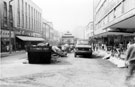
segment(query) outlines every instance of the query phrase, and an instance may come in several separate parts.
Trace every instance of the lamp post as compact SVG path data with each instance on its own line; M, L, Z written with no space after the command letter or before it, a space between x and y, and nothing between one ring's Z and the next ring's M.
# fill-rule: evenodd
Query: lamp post
M11 55L12 51L12 40L10 39L12 39L11 35L11 31L10 20L10 9L11 11L10 7L10 3L14 0L10 0L9 3L9 16L8 20L9 18L8 23L9 35L9 52Z

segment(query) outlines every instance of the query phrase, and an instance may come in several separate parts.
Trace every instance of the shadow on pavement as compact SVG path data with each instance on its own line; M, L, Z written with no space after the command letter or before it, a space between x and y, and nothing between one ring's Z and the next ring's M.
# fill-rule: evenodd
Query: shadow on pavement
M49 65L71 65L73 64L68 61L64 60L56 60L58 61L54 61Z
M27 59L27 61L23 61L23 64L27 64L36 65L72 65L72 63L70 63L70 62L66 60L66 58L61 59L63 58L58 58L60 59L52 60L51 59L51 63L29 63Z

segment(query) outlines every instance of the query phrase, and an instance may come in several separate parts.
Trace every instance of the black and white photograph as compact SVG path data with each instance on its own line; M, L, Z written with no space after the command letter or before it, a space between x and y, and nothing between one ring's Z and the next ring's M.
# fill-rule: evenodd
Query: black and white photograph
M0 65L0 87L135 87L135 0L0 0Z

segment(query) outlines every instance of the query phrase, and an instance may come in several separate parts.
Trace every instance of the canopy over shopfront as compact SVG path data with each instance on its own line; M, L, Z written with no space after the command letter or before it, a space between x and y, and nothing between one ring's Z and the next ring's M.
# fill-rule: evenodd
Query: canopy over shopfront
M132 30L130 31L135 31L134 28L135 30L135 15L132 16L127 18L123 18L125 19L118 22L116 19L116 23L115 23L109 27L114 28L128 29L129 31Z
M120 32L103 32L105 33L98 34L92 37L95 38L106 37L110 35L110 36L114 36L113 35L115 36L117 35L128 36L132 36L133 34L134 33L130 33Z
M42 38L30 37L26 36L18 36L16 37L24 41L46 41Z

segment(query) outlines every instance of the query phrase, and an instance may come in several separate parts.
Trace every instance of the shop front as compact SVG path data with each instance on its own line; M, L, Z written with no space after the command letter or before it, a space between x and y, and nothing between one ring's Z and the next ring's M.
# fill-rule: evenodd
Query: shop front
M11 49L12 51L15 50L15 45L14 38L14 34L12 30L11 33L11 38L9 35L9 31L7 30L1 30L0 37L1 35L0 39L1 37L1 52L9 52L9 48L10 38L11 40Z
M40 42L43 42L44 40L45 39L38 37L41 35L32 31L22 30L16 30L15 33L16 49L17 50L24 50L26 46L26 45L31 44L36 44Z
M45 41L45 39L41 38L34 37L26 36L16 36L16 44L17 50L22 50L27 49L25 48L29 45L37 45L37 44Z
M96 42L96 43L100 43L99 46L101 46L101 44L105 44L107 48L108 51L114 48L114 47L119 48L119 44L122 44L123 45L123 49L125 49L126 51L127 44L130 39L128 39L132 37L132 35L131 37L132 33L118 32L108 32L110 31L99 34L95 36Z

